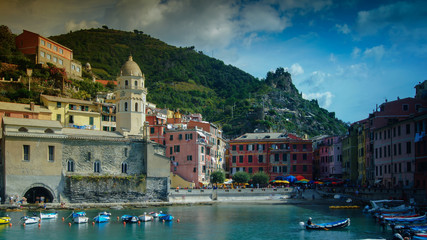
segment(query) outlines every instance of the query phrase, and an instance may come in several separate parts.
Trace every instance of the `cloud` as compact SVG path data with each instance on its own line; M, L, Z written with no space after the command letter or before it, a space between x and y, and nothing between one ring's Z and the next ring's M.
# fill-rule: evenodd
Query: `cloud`
M378 61L382 59L385 53L384 47L383 45L379 45L371 48L366 49L363 54L364 54L364 56L369 58L373 58Z
M402 24L408 28L412 28L416 27L416 23L422 21L427 21L427 2L423 1L412 1L410 2L398 2L387 5L383 5L375 9L367 11L362 11L358 12L356 23L359 33L363 35L370 35L375 34L379 31L392 25L397 24Z
M316 99L318 100L319 106L320 106L326 109L330 107L332 103L332 98L334 97L331 92L327 91L328 92L319 93L315 93L305 94L303 93L302 97L309 100Z
M330 62L335 63L336 63L337 59L333 53L331 53L329 59Z
M296 63L292 65L290 69L290 72L292 76L296 76L300 75L304 73L304 69L302 67L299 63Z
M319 89L324 83L327 78L331 76L331 74L322 72L320 71L315 71L311 73L310 76L301 82L302 85L306 85L310 86L310 89Z
M74 31L82 29L96 28L100 27L100 24L96 21L86 21L84 20L77 23L73 20L66 23L65 26L67 32L72 31Z
M354 47L351 55L352 55L353 58L356 58L360 56L360 54L361 50L357 47Z
M345 34L349 34L351 31L347 24L342 25L338 24L335 25L335 26L338 32Z

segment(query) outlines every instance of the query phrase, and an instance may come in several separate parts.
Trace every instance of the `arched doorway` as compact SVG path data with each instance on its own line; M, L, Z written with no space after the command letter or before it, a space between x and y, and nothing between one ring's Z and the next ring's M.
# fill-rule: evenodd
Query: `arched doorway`
M24 195L24 196L27 200L28 203L32 203L51 202L55 199L54 198L51 192L51 191L44 187L38 186L37 187L33 187L26 191L26 192Z

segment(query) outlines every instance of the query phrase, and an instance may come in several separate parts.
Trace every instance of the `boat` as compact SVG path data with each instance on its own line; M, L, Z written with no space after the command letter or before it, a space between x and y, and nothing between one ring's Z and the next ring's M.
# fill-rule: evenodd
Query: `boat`
M409 217L387 217L381 218L385 221L390 222L409 222L407 223L416 222L425 222L427 219L426 215L421 215L423 216Z
M168 214L160 213L158 216L159 220L166 221L172 221L174 217L173 216Z
M40 213L40 219L56 219L58 215L58 213L56 212L54 213Z
M144 214L139 216L138 217L140 221L146 222L151 221L153 220L153 216L148 214L147 215L145 211Z
M88 217L87 217L85 212L79 212L75 213L73 212L72 214L73 222L78 224L83 223L87 223L88 221Z
M138 216L127 215L123 215L121 218L123 222L130 223L137 223L139 220Z
M11 219L11 218L7 216L5 217L0 217L0 224L6 224L10 223Z
M427 234L423 233L424 234L415 234L413 237L412 235L412 240L427 240Z
M97 215L111 216L111 213L110 212L102 211L104 212L101 212Z
M21 218L22 223L25 224L33 224L38 223L40 222L40 218L35 216L33 217L31 217L25 216Z
M158 218L159 213L155 212L150 212L149 214L153 216L153 218Z
M387 213L395 213L404 212L410 210L414 210L413 206L406 205L403 200L372 200L370 201L371 207L367 206L366 206L364 210L365 212L374 213L378 212Z
M333 209L357 209L361 207L357 205L353 205L351 206L331 206L328 208Z
M93 218L96 223L101 223L108 222L110 220L110 216L106 215L101 215L101 214Z
M309 230L326 230L343 228L348 227L350 224L350 218L349 218L342 220L333 222L317 224L314 224L308 225L303 222L300 222L300 226Z

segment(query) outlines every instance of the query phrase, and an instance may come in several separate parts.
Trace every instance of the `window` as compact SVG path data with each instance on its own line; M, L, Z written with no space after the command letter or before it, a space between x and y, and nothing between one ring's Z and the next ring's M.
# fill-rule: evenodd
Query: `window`
M187 161L192 161L192 155L187 155Z
M303 172L307 172L307 165L303 165Z
M93 117L89 117L89 125L94 125L94 118Z
M44 132L47 133L54 133L54 131L52 129L48 128L47 129L46 128Z
M59 51L62 55L63 53L63 49L59 48Z
M402 107L403 111L408 111L409 107L408 104L403 104Z
M283 154L283 160L285 163L288 159L288 156L285 152L285 154Z
M58 59L58 63L61 65L63 65L63 60L62 59Z
M28 129L24 127L21 127L17 130L20 132L28 132Z
M124 162L121 164L121 172L127 174L128 166L128 164Z
M173 135L171 133L170 137L170 141L173 141Z
M411 163L409 162L407 162L407 172L411 172Z
M154 134L155 133L155 129L156 128L152 127L150 129L150 134Z
M51 46L51 43L47 43L47 46L50 50Z
M232 156L232 163L236 163L236 156Z
M180 152L180 145L175 145L174 148L174 152Z
M401 155L402 154L401 143L398 143L398 154Z
M304 153L303 156L303 160L307 160L307 154Z
M134 85L137 87L138 86L138 82L136 81L134 81Z
M287 166L282 166L282 171L283 173L287 173Z
M407 142L406 145L406 152L407 154L411 154L411 142Z
M53 57L53 62L57 63L55 62L57 62L57 57Z
M74 119L73 115L70 115L69 118L69 123L74 123Z
M7 117L10 117L10 113L5 113L6 118Z
M138 103L135 103L135 111L138 112Z
M87 160L90 161L91 159L91 152L88 152L87 155Z
M46 54L46 57L49 61L51 59L51 55L50 54Z
M61 108L61 102L57 102L57 108Z
M293 172L296 172L296 165L293 165L292 168L293 168Z
M193 172L196 172L196 167L194 167L193 170Z
M297 145L295 143L293 146L293 149L297 149ZM329 140L328 141L329 143Z
M94 164L94 172L96 173L100 173L100 162L99 161L95 161Z
M296 154L292 154L292 156L293 160L297 160L297 155Z
M239 150L242 151L243 151L244 145L239 145Z
M259 155L258 160L259 163L262 163L263 161L263 155Z
M48 146L48 161L53 162L54 160L54 151L55 147L53 146Z
M124 156L127 157L128 157L128 148L124 148Z
M263 167L259 167L259 171L258 169L259 172L263 172Z
M253 157L254 156L250 155L248 157L248 163L252 163L253 161Z
M179 134L179 135L178 139L181 140L183 139L182 134Z
M243 163L243 156L239 156L239 163Z
M23 160L26 161L30 161L30 146L28 145L23 145Z
M406 124L406 134L410 134L411 130L410 132L410 124Z
M232 151L236 151L236 145L232 145Z
M72 160L68 160L67 165L67 171L70 172L74 172L74 161Z
M44 46L45 46L45 41L41 39L40 40L40 44Z
M192 136L192 134L185 134L185 140L188 140L193 139ZM235 146L233 146L234 148L235 151Z
M128 111L128 104L126 101L124 104L124 111Z
M253 171L252 167L249 167L248 169L248 173L253 173Z
M274 160L277 162L280 160L279 155L280 154L275 154L274 156Z

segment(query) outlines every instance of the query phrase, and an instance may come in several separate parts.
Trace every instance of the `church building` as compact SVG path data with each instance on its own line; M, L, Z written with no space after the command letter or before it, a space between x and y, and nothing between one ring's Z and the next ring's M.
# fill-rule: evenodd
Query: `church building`
M4 117L2 121L0 153L0 195L3 201L11 197L19 199L25 197L29 203L46 202L114 202L167 201L169 193L170 175L170 161L165 155L165 147L149 140L145 115L147 89L145 87L145 77L137 64L130 58L121 68L116 95L117 115L117 132L112 132L62 127L60 121Z

